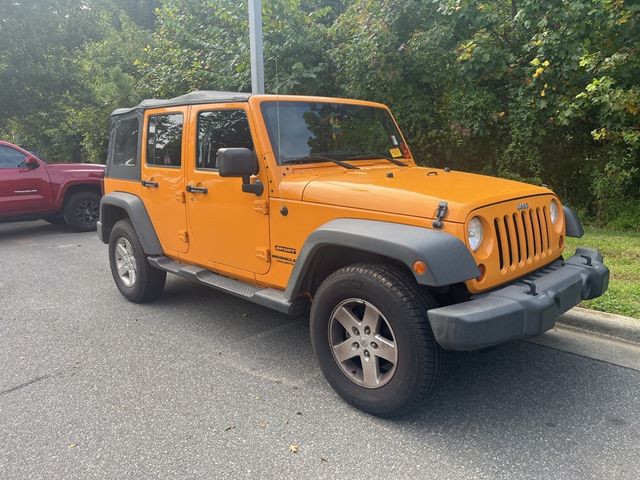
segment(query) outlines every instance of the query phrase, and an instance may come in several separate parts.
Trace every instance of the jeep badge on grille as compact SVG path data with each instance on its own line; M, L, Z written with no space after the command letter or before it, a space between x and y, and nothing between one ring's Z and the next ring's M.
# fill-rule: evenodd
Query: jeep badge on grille
M518 203L516 208L517 208L518 211L528 209L526 208L530 208L529 207L528 203L524 202L520 202L522 203Z

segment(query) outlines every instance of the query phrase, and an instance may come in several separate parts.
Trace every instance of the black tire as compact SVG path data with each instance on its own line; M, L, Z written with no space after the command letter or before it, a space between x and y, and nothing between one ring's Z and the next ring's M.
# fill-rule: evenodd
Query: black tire
M140 241L130 221L126 219L117 222L112 229L109 240L109 258L112 275L117 287L124 297L135 303L143 303L158 297L163 291L166 280L166 272L155 268L148 262ZM116 258L116 249L121 239L126 239L131 248L134 258L135 268L135 279L131 285L126 285L119 273Z
M71 229L80 232L92 231L96 229L96 224L99 218L100 195L94 192L86 191L76 193L70 196L65 202L63 212L65 221Z
M63 215L51 215L53 216L49 216L43 217L44 220L53 225L57 225L64 224L65 220Z
M322 371L328 382L343 399L357 408L377 416L392 417L407 413L417 408L432 391L443 371L446 357L444 351L435 341L427 316L427 310L436 306L435 301L427 294L419 290L414 280L393 267L362 264L358 264L339 269L325 280L316 292L311 310L310 328L312 345ZM329 330L336 307L355 298L363 300L377 309L391 329L397 349L397 361L394 372L384 385L373 388L362 386L347 375L334 356L330 343L332 334ZM350 342L352 337L346 335Z

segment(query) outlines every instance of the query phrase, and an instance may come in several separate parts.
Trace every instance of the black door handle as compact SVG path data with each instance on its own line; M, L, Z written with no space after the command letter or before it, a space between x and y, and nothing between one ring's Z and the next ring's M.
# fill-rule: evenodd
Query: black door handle
M153 182L144 180L141 181L142 186L146 187L157 188L158 188L159 184L157 182Z
M186 185L186 191L190 193L196 193L207 194L209 190L205 187L198 187L190 185Z

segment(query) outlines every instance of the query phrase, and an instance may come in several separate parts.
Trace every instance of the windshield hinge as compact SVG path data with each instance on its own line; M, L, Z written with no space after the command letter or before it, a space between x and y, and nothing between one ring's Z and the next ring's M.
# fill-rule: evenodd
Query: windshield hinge
M436 219L431 223L435 229L443 229L443 221L446 216L448 212L448 203L445 201L440 201L434 215Z

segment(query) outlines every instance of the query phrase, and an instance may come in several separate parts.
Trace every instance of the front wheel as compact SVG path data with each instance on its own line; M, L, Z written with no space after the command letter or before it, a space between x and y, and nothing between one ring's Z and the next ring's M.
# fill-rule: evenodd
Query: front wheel
M117 222L112 229L109 240L109 256L112 275L119 291L129 300L136 303L142 303L158 297L163 291L166 279L166 272L155 268L148 262L140 241L130 221L125 219Z
M327 278L316 292L312 306L310 327L312 344L321 369L327 380L340 396L355 407L375 415L389 417L407 413L419 406L432 390L442 372L445 360L445 353L434 339L427 316L427 310L436 304L426 293L420 292L414 282L400 271L391 267L361 264L342 268Z

